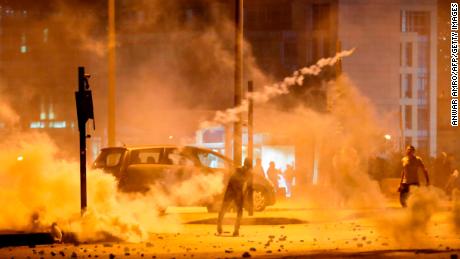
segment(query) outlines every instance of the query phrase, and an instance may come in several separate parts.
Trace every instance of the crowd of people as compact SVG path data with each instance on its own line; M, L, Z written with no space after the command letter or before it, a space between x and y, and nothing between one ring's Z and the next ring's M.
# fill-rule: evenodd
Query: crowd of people
M460 171L455 159L454 155L446 152L441 152L439 156L435 158L420 155L427 170L431 181L431 185L435 186L444 190L449 194L455 188L460 189ZM253 169L253 173L264 177L270 181L274 186L279 198L288 197L292 197L293 191L299 183L299 175L293 164L287 164L283 171L275 161L270 161L269 166L266 170L263 168L261 159L257 158ZM402 158L402 154L397 151L386 156L377 156L369 158L367 163L369 175L375 180L379 182L386 178L399 178L403 169Z
M265 171L262 165L262 162L260 158L257 158L253 170L253 174L265 177L268 180L274 185L275 190L279 197L284 197L292 195L292 191L295 185L296 179L296 171L293 164L287 164L285 171L278 168L274 161L270 161L268 169Z
M446 152L440 152L439 157L427 157L423 155L419 155L423 161L428 173L432 185L442 189L449 193L456 188L460 189L459 169L454 155ZM399 178L403 169L403 165L401 161L401 154L395 152L386 157L378 156L369 159L369 174L374 180L380 181L386 178Z
M424 185L433 185L444 190L449 194L456 188L460 190L460 183L459 172L453 155L441 152L439 158L423 160L422 157L416 155L416 151L414 146L409 145L406 148L404 156L395 153L387 158L379 156L371 158L367 162L369 175L377 181L380 181L386 178L401 178L398 190L402 207L406 207L411 188L415 186L421 186L421 180L418 174L419 171L423 172L425 180ZM284 171L277 168L275 161L270 161L268 169L265 172L260 158L256 159L256 163L252 167L252 161L246 158L243 167L237 169L227 185L221 209L219 213L217 225L217 234L222 235L222 222L225 214L232 202L236 205L237 219L235 222L233 236L238 236L246 194L252 197L252 177L256 175L265 178L270 181L273 185L278 198L282 198L291 197L296 183L299 179L293 164L287 164ZM353 186L347 186L355 180L351 178L356 175L352 172L360 167L361 160L355 150L351 148L343 148L332 158L332 165L334 169L338 174L343 192L346 196L348 187L353 188ZM252 200L249 214L253 215ZM346 202L347 197L344 197Z

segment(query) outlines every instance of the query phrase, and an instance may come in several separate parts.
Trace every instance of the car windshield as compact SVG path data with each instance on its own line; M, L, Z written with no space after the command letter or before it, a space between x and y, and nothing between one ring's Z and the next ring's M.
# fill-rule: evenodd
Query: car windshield
M150 149L132 150L130 157L130 163L128 164L156 164L160 163L160 159L163 148L154 148Z
M126 151L123 149L105 149L107 150L103 150L94 163L94 167L97 168L104 168L115 167L119 165L123 154Z
M198 157L200 161L201 164L206 167L220 169L228 169L229 167L229 163L223 158L213 153L201 151L199 152L198 153Z
M168 148L165 150L165 154L163 163L173 165L194 166L195 164L191 156L191 154L188 150L184 149L172 148Z

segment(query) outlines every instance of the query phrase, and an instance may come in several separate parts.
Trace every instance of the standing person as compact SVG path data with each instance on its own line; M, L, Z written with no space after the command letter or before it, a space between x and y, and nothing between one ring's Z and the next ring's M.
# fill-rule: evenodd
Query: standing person
M257 158L256 161L256 163L253 170L254 175L259 175L265 178L266 178L265 172L262 166L262 163L260 158Z
M423 163L421 158L415 155L415 148L411 145L406 148L406 155L402 159L402 164L403 168L401 173L401 177L400 186L398 190L400 193L400 202L403 207L407 207L407 199L409 195L410 190L410 186L419 186L420 184L418 176L418 169L422 169L426 179L426 184L429 185L429 179L428 172Z
M252 195L252 165L251 161L247 157L244 161L244 164L242 168L238 168L235 172L230 178L224 196L223 202L218 216L217 227L217 234L221 235L222 231L222 224L223 218L227 210L232 203L235 205L237 213L237 217L234 228L233 236L238 236L239 232L240 224L243 211L244 201L247 194ZM252 215L252 208L250 207L249 215Z
M278 171L275 166L275 162L273 161L272 160L269 164L269 167L267 171L267 175L268 179L272 182L275 187L275 191L277 191L279 187L278 184Z

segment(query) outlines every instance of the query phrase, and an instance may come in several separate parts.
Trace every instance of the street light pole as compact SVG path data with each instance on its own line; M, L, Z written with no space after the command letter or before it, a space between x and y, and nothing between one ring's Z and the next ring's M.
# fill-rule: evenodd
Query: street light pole
M248 113L248 141L247 156L253 163L254 155L254 133L253 129L254 125L253 126L254 122L253 112L254 114L253 107L253 100L252 98L248 98L249 102ZM252 81L248 81L248 87L247 92L249 95L253 93L253 83Z
M115 114L116 92L116 76L115 78L116 70L116 45L115 22L115 0L108 0L108 108L108 126L107 130L108 138L108 146L116 146L116 133Z
M234 83L234 103L235 107L239 107L242 102L242 92L243 64L243 55L242 51L243 47L243 0L236 0L235 11L235 60ZM234 124L234 139L233 158L236 165L239 166L242 164L242 113L238 114L238 120Z

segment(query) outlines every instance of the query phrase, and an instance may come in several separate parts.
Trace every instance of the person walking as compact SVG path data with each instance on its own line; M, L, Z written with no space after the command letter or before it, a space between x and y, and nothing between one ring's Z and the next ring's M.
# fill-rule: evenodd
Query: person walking
M400 185L398 189L400 193L400 202L403 207L407 207L407 200L409 196L411 186L419 186L420 184L418 174L418 170L421 169L425 176L426 180L426 184L429 185L429 178L427 169L425 167L421 158L415 155L415 148L409 144L406 149L406 155L402 159L402 164L403 168L401 174L401 178Z

